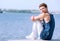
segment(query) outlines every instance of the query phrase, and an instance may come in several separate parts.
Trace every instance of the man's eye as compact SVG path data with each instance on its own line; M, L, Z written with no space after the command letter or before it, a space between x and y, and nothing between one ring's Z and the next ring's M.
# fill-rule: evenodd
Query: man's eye
M43 7L42 9L44 9Z
M40 10L41 10L41 9L40 8Z

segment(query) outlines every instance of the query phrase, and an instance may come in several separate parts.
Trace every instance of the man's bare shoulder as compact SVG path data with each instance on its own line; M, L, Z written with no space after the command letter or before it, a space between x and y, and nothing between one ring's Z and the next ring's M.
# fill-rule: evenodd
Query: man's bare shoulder
M39 13L39 16L43 16L45 15L41 13L40 15Z

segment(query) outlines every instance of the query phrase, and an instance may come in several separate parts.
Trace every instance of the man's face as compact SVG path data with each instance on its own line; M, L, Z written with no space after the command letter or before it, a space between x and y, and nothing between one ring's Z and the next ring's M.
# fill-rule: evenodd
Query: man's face
M41 13L46 13L48 10L46 7L42 6L38 9L40 9Z

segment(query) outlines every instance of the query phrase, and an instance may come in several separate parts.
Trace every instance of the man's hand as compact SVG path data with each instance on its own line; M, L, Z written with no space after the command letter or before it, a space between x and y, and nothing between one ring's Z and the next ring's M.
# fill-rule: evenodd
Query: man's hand
M35 21L35 16L31 16L31 20L34 21Z

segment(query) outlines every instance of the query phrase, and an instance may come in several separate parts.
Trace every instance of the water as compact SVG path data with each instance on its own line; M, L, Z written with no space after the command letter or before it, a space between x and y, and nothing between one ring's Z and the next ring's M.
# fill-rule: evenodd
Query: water
M30 19L31 16L34 15L38 15L38 14L24 13L3 13L1 14L0 12L0 41L11 40L16 39L20 40L21 39L25 39L25 36L29 35L31 32L32 28L32 24L33 24L31 20ZM54 14L55 20L55 24L56 22L55 27L54 34L53 35L53 39L60 39L60 32L59 34L60 30L60 18L59 20L60 14Z

